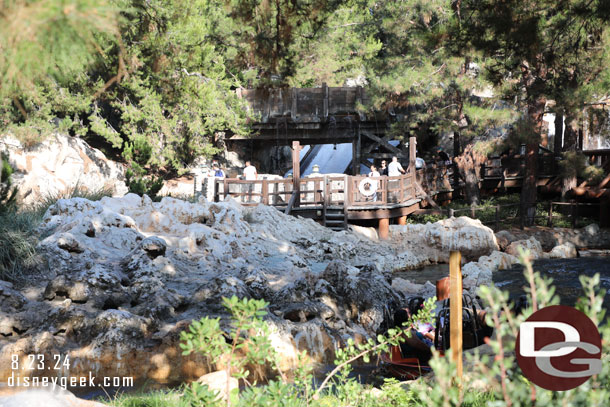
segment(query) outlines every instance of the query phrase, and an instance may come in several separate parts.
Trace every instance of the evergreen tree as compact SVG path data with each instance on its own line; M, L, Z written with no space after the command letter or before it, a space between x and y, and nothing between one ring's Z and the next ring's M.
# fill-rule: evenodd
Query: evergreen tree
M607 0L462 0L454 3L461 34L461 43L472 45L486 54L492 62L486 66L487 77L500 88L505 97L515 100L523 110L523 127L527 145L526 167L521 198L527 224L532 225L535 213L538 146L540 142L546 101L550 98L568 94L596 74L602 49L600 45L610 14L610 8ZM568 100L565 96L562 101Z

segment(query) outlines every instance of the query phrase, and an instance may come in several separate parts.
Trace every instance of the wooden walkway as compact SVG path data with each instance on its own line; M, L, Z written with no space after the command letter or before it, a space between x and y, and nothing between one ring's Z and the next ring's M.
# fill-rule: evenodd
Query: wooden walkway
M406 220L406 216L426 205L425 195L436 197L443 193L450 198L452 190L449 180L450 172L445 171L445 175L428 180L425 172L408 170L406 174L392 177L384 176L380 177L352 176L347 175L335 176L326 175L302 178L298 180L298 188L295 188L294 179L262 180L249 181L229 178L216 180L215 191L215 201L223 201L228 195L247 207L261 204L273 206L289 214L298 215L314 219L334 229L345 229L350 220L381 219L399 218L399 222Z

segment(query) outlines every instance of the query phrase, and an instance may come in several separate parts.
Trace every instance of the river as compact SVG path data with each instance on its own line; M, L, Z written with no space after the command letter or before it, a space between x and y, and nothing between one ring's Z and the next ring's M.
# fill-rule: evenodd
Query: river
M534 262L534 270L539 272L544 276L552 278L556 291L560 298L562 305L573 306L579 297L584 294L579 279L580 275L592 276L598 272L601 278L600 287L607 291L604 300L604 309L610 309L610 256L595 256L593 257L583 257L571 259L542 259ZM516 265L509 269L493 273L493 281L496 286L507 291L513 296L518 296L524 293L523 287L527 284L521 265ZM449 275L449 269L447 264L439 264L426 267L422 269L398 272L393 275L420 284L430 281L434 284L436 280Z

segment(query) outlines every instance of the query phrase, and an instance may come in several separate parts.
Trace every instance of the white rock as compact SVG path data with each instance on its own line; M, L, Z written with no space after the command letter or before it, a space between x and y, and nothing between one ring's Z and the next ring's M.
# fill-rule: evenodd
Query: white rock
M563 259L570 258L574 258L578 256L578 253L575 245L569 242L567 242L560 245L555 246L549 253L549 258L558 258Z
M513 242L506 248L506 253L510 254L514 256L519 256L519 247L529 250L531 254L533 260L537 259L542 258L544 253L540 242L533 236L526 240L521 240Z
M518 262L518 258L512 255L498 251L494 251L490 256L483 256L476 262L471 262L466 264L462 267L463 285L465 289L475 288L481 285L489 285L493 284L492 275L495 271L509 268L509 267Z
M591 235L589 236L594 236L598 234L600 232L600 228L599 225L595 224L590 224L584 228L587 234Z
M477 259L481 256L489 254L495 250L499 250L494 233L491 229L485 226L478 220L471 219L467 217L461 217L442 220L436 223L401 225L390 225L390 240L397 245L405 247L414 252L425 255L433 262L448 262L449 252L453 250L459 250L465 258Z
M229 393L233 390L239 388L238 384L238 380L232 377L228 377L227 370L220 370L202 376L197 380L199 383L207 385L209 389L214 391L218 393L220 398L226 400L228 396L227 391L227 379L228 381L229 389Z
M41 143L31 148L25 148L17 141L6 136L1 139L9 141L0 143L3 152L7 153L11 165L15 167L16 171L12 176L14 184L18 188L21 198L25 204L33 204L43 201L45 198L60 195L76 187L93 192L108 188L115 196L122 196L128 191L124 181L125 170L124 166L107 159L101 151L91 147L81 139L62 134L53 134Z

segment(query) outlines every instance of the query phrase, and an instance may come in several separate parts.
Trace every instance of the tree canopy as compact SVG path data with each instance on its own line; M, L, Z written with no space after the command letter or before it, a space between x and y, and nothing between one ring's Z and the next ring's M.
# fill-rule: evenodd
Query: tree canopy
M488 133L492 129L515 121L522 111L538 144L546 100L555 100L555 109L576 117L584 103L607 95L610 81L607 21L610 17L609 0L512 1L498 0L406 0L398 2L377 2L370 0L81 0L11 0L0 4L0 119L3 127L27 143L36 143L44 134L58 129L85 138L130 163L134 173L180 173L196 156L211 156L219 150L216 141L223 132L247 134L250 119L235 91L238 87L343 85L347 83L365 85L372 96L371 109L385 109L402 117L392 125L397 136L415 135L423 140L447 132L458 132L468 140Z

